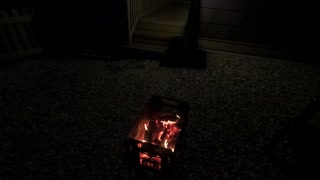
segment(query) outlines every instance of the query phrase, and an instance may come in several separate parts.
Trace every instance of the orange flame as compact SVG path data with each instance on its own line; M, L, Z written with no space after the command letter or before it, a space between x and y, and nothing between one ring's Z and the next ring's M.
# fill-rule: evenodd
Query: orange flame
M167 149L170 149L173 153L175 150L175 145L177 141L181 129L178 125L182 117L176 114L172 115L174 116L167 117L165 116L160 119L156 119L152 120L152 122L148 120L148 121L144 120L139 123L136 128L137 132L136 131L132 131L132 133L136 133L136 136L135 134L131 135L134 136L134 139L139 140L141 144L137 144L138 148L142 148L143 144L145 143L149 143L155 145L161 146ZM153 123L152 129L149 129L150 122Z
M160 131L158 135L158 139L161 143L161 137L164 132L165 131L161 131L161 133Z

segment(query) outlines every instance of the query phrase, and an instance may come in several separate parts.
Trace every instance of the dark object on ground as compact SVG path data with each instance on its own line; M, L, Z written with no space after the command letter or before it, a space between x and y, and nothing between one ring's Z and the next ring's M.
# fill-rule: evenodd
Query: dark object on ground
M173 38L169 44L168 50L167 50L165 58L162 60L160 65L170 67L194 68L198 68L205 69L206 67L206 52L198 49L199 22L200 22L200 0L192 0L189 9L189 13L187 22L184 31L183 37L177 37Z
M207 59L205 51L197 49L193 49L189 50L184 49L184 41L180 38L173 38L170 43L167 51L163 59L161 60L160 65L163 66L167 67L184 68L197 68L204 69L207 67L206 60Z

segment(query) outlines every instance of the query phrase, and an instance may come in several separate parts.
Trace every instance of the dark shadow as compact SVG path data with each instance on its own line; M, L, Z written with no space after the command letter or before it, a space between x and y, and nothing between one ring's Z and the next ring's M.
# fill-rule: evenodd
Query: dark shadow
M169 42L169 46L164 58L162 60L160 64L161 66L179 68L179 67L186 68L196 68L205 69L207 65L206 64L206 52L202 50L199 50L198 45L198 41L200 25L200 0L192 0L190 3L188 19L185 27L183 37L181 38L174 38Z

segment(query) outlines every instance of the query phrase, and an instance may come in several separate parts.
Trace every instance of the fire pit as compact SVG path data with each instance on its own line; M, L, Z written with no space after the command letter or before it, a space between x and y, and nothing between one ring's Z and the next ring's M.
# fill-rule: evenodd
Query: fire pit
M128 135L126 143L126 147L129 157L129 176L132 177L132 174L139 174L139 172L150 172L154 175L156 174L164 177L168 177L172 176L175 165L176 159L178 156L180 147L184 138L186 125L187 125L187 116L189 109L189 105L185 102L167 98L157 96L153 96L145 108L136 120L134 125Z

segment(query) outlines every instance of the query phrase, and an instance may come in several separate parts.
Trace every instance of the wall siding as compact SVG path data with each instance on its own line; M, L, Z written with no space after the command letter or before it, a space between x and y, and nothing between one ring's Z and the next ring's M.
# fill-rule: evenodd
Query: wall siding
M200 5L201 7L210 8L224 9L229 10L238 10L242 11L247 9L248 7L248 0L202 0Z
M264 18L261 14L265 15L268 13L263 13L266 7L264 3L268 0L258 0L254 1L250 0L201 0L200 21L200 37L213 38L227 40L250 42L258 43L262 41L259 35L263 35L264 27L258 23L264 22Z
M236 26L241 24L243 20L244 13L241 11L232 11L216 9L206 8L202 8L201 10L200 17L200 21L204 23L208 23L219 24L229 25Z

